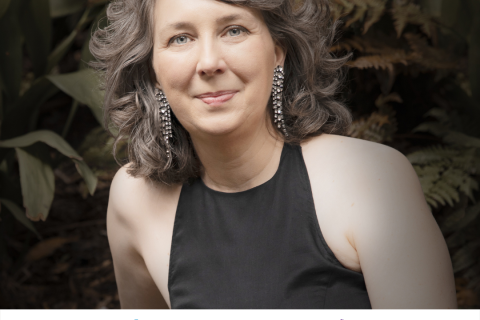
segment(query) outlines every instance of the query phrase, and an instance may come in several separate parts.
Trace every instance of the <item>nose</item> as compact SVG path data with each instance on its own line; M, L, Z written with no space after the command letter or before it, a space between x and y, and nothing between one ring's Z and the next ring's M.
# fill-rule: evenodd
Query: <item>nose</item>
M216 43L214 39L204 40L201 46L197 66L197 73L202 77L210 77L216 75L223 74L226 69L226 64L223 58L220 46Z

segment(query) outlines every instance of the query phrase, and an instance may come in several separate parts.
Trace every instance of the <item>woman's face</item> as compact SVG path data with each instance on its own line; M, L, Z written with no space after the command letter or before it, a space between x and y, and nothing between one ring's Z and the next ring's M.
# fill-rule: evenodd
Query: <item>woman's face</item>
M158 87L164 91L175 115L182 125L192 136L223 135L235 132L248 132L265 125L266 108L271 92L274 68L284 63L284 52L273 41L268 29L260 13L249 8L236 6L213 0L156 0L154 11L154 40L153 65Z

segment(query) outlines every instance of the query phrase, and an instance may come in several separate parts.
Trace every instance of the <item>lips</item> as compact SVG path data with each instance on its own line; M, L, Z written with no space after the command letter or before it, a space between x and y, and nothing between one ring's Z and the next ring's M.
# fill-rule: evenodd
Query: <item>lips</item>
M239 91L232 90L229 90L225 91L209 92L197 96L195 97L201 100L205 103L211 106L218 106L224 103L232 98Z

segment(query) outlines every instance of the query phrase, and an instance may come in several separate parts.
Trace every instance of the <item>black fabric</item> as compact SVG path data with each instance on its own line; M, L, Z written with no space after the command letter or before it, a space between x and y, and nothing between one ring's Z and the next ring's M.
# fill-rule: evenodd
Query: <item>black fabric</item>
M284 144L279 167L274 176L263 184L248 190L236 193L224 193L210 189L198 178L192 185L185 184L182 188L175 219L170 260L168 286L172 308L189 308L228 309L254 308L271 309L282 308L293 309L348 308L352 309L371 308L362 274L343 267L327 245L320 231L313 201L310 183L300 147Z

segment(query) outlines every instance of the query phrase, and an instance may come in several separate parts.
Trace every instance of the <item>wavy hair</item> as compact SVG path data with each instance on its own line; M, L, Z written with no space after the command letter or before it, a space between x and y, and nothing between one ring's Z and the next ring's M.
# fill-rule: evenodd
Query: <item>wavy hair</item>
M108 25L103 29L98 29L93 33L90 43L90 51L97 60L90 65L103 76L104 104L104 125L115 138L113 153L115 157L117 144L123 140L128 140L128 160L131 164L127 172L136 177L143 177L167 184L180 183L199 176L201 167L189 135L172 113L172 157L167 157L166 146L162 133L157 101L154 96L155 87L152 80L153 22L153 8L156 0L114 0L108 5L107 12ZM346 135L352 120L351 112L335 97L343 78L342 67L350 56L336 58L330 51L339 22L332 22L328 0L216 0L229 4L260 10L274 41L286 51L283 99L285 123L289 136L284 138L286 143L298 144L311 137L326 133ZM280 130L273 123L272 98L269 104L273 128Z

